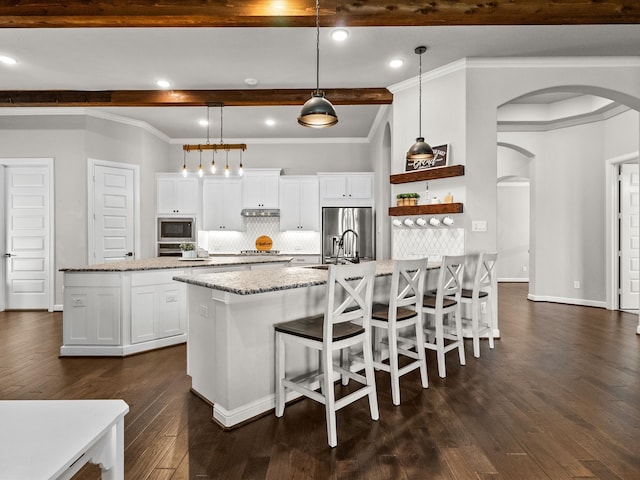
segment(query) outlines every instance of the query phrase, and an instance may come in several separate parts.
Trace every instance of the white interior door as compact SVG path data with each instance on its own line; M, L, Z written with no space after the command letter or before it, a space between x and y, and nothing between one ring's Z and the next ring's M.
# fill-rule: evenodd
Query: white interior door
M5 212L6 206L5 183L5 166L0 164L0 245L0 255L3 255L3 260L6 250L6 231ZM6 310L6 269L4 264L0 270L0 311Z
M5 309L49 309L50 255L50 216L49 168L40 166L8 166L5 170L5 248L4 252L5 292Z
M620 310L633 310L639 308L640 279L640 197L639 188L640 184L639 165L630 163L621 164L620 171L620 295Z
M94 185L93 240L94 250L92 263L105 263L129 260L134 258L135 233L134 228L134 172L132 168L108 166L95 164L93 177Z

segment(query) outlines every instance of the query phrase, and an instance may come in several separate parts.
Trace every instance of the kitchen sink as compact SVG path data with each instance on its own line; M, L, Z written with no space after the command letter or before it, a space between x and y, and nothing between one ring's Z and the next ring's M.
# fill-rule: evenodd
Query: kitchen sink
M321 264L323 265L314 265L304 267L307 268L322 270L328 270L329 265L325 264Z

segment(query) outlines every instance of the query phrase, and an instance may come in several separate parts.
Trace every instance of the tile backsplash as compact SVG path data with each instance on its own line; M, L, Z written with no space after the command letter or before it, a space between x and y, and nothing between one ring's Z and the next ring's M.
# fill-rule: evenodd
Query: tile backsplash
M279 218L275 217L261 218L246 217L245 222L246 230L242 232L234 231L200 231L198 239L199 246L206 249L211 253L237 253L242 250L251 250L256 249L255 241L259 236L268 235L273 241L272 250L278 250L282 253L295 254L320 254L321 246L321 233L314 231L280 231Z
M407 259L427 256L432 260L438 261L443 255L462 255L465 251L465 232L463 228L440 227L407 227L403 225L399 227L392 226L392 257L395 259Z

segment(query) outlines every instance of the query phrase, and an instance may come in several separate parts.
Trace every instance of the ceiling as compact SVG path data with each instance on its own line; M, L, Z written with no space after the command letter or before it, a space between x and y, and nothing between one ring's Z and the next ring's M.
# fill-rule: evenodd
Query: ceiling
M85 91L158 90L155 81L161 78L171 82L170 92L181 90L241 91L249 98L253 90L263 101L278 90L299 89L310 94L315 86L315 30L312 26L287 27L165 28L30 28L0 28L0 54L17 59L16 65L0 65L0 107L0 115L59 113L73 113L73 108L12 107L3 92L75 90ZM349 89L353 95L365 88L387 88L417 76L418 60L413 48L425 44L429 49L423 56L423 71L427 72L463 58L484 57L640 56L640 24L636 24L395 26L349 26L350 37L340 44L330 39L331 26L322 27L320 38L320 87L328 92L332 89ZM309 129L299 126L296 121L300 106L294 103L284 106L228 106L224 108L224 140L336 138L366 138L382 105L345 105L334 102L341 122L330 129ZM207 106L150 106L146 107L88 106L97 115L114 115L136 122L143 122L175 141L206 138L208 129L197 122L207 116ZM209 134L213 143L220 140L220 108L211 106ZM394 57L405 61L401 68L393 70L387 64ZM534 101L554 101L559 97L549 96ZM264 124L267 117L276 121L272 127ZM249 78L257 80L255 87L244 82ZM323 25L332 23L323 18Z

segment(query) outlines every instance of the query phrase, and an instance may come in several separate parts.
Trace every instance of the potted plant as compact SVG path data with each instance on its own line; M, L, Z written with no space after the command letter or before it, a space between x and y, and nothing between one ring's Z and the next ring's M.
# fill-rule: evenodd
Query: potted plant
M396 195L397 201L397 206L408 206L417 205L419 194L417 193L402 193Z
M182 252L182 257L185 258L192 258L196 257L196 253L194 244L190 242L184 242L180 244L180 248Z

